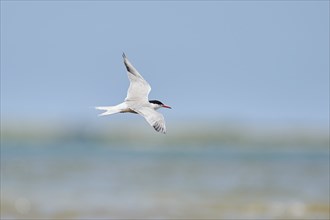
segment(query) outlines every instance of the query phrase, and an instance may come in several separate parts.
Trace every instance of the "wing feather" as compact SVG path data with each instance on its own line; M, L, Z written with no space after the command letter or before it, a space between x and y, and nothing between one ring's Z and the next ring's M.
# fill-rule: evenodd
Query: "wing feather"
M138 101L148 102L148 96L151 90L151 86L149 84L140 74L130 62L124 53L123 52L123 57L129 80L130 80L130 84L127 92L127 96L125 100L126 101L135 101L140 100Z
M163 115L155 110L149 107L141 107L135 106L137 107L129 107L131 108L145 118L146 120L157 132L166 133L166 129L165 122Z

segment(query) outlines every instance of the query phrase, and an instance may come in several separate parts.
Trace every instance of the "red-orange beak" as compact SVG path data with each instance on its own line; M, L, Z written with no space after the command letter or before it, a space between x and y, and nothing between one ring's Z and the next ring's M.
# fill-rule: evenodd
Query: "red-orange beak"
M162 107L164 108L173 109L171 107L163 104Z

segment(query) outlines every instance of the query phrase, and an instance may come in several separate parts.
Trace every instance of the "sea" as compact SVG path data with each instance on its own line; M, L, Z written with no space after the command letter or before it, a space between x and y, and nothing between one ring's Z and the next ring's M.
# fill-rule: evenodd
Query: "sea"
M146 144L142 142L90 141L78 140L58 140L34 142L25 141L1 140L1 219L329 219L329 145L321 146L304 145L298 146L278 145L257 146L241 143L232 144L224 143L191 144L183 143L170 144L153 142Z

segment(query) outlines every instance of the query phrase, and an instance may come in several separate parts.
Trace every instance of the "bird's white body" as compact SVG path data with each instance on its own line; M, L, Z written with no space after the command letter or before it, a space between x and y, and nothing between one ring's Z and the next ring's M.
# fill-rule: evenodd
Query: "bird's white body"
M123 102L115 106L110 106L98 107L94 107L99 110L104 110L106 111L100 114L99 115L99 116L112 115L110 114L121 113L131 113L140 114L129 107L131 103L126 101ZM152 103L148 103L148 104L143 107L147 107L152 108L155 110L159 109L161 107Z
M148 99L148 95L152 89L148 83L139 73L129 61L123 53L124 63L127 70L128 77L130 81L130 85L127 92L127 96L124 102L114 106L95 107L99 110L105 110L105 112L101 113L100 116L110 115L117 113L134 113L139 114L145 118L150 125L154 127L155 130L159 132L166 133L166 130L164 118L162 114L156 111L158 109L162 107L171 108L156 100L150 101Z

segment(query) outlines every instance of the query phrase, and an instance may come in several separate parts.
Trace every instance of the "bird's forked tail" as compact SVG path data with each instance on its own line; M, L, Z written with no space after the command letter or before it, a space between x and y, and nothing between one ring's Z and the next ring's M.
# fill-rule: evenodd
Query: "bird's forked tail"
M95 107L95 109L100 110L102 110L106 111L98 115L99 116L111 115L112 114L118 113L121 111L117 108L115 107L117 106L103 106L99 107Z

